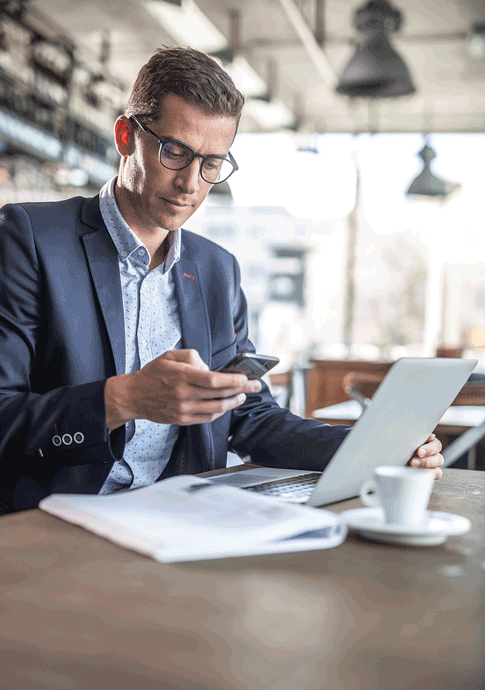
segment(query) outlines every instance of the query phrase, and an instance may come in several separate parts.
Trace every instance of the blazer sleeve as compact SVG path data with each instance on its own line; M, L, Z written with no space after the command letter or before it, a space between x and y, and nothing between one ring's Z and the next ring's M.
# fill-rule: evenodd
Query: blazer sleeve
M259 393L248 395L245 403L232 412L230 449L242 456L250 456L253 463L266 466L316 470L323 470L351 429L342 425L335 426L324 424L312 419L304 419L279 406L271 394L266 384L262 381L263 387ZM232 296L234 320L238 351L254 351L254 347L248 337L247 310L245 298L240 285L240 270L237 262L234 258L234 279Z
M84 383L80 385L58 387L40 392L31 389L31 374L34 367L42 366L42 362L36 361L39 337L42 330L42 319L50 305L46 301L43 280L43 268L38 257L29 216L20 206L10 205L0 209L0 458L3 466L14 458L20 464L24 456L36 456L38 463L82 464L90 461L90 455L84 452L86 448L98 444L106 444L109 436L105 424L104 393L105 380Z

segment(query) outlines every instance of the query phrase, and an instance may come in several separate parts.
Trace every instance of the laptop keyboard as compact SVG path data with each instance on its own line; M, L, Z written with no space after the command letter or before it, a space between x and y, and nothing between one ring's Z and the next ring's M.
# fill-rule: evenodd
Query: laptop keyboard
M266 495L277 496L285 495L297 498L308 497L312 494L315 485L321 476L321 472L316 472L303 475L266 482L254 486L244 487L245 490L261 493Z

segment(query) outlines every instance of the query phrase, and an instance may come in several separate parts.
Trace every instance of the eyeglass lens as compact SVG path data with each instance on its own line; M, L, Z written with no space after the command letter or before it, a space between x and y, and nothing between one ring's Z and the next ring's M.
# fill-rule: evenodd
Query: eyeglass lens
M182 169L192 161L194 156L192 150L183 144L175 142L165 142L160 148L160 161L164 167L174 170ZM233 166L231 162L227 160L210 156L204 160L201 169L202 178L207 182L212 183L224 181L233 171Z

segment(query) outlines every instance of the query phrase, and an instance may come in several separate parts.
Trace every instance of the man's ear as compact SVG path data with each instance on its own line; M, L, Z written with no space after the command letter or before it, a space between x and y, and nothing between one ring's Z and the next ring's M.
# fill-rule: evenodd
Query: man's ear
M130 121L124 116L120 116L115 123L115 141L118 152L121 156L126 156L132 154L134 147L134 133Z

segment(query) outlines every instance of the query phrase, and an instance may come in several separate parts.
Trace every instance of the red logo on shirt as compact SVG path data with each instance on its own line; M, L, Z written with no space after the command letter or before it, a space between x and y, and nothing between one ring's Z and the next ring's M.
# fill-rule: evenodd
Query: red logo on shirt
M195 280L195 276L190 275L186 273L184 273L184 276L189 278L193 280Z

